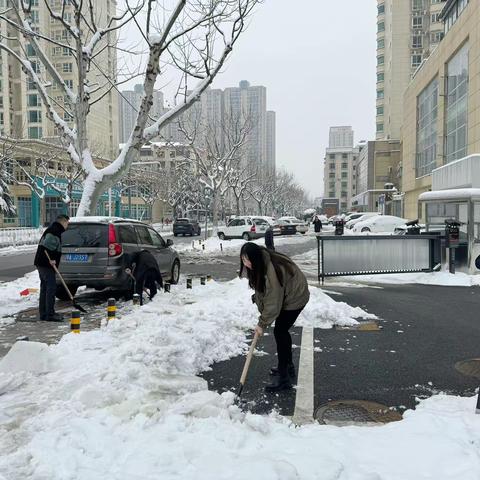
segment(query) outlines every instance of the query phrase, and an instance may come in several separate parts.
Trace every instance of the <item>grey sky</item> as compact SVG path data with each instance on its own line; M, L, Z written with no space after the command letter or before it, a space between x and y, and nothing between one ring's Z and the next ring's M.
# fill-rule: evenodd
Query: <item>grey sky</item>
M213 88L223 88L238 85L239 80L246 79L253 85L263 85L267 87L267 108L277 112L277 166L286 168L294 173L300 183L315 197L323 193L323 160L325 149L328 145L328 128L334 125L352 125L355 132L355 141L374 138L375 124L376 0L265 0L251 20L249 27L236 45L223 72L214 81ZM131 41L138 37L138 32L127 31L127 38ZM165 90L167 100L171 86L167 83Z
M236 85L242 78L267 87L267 108L277 111L277 166L284 166L295 174L300 183L315 197L323 192L323 160L325 149L328 145L328 128L333 125L353 125L356 141L363 139L374 139L375 123L376 0L267 0L259 8L248 30L240 40L224 72L215 81L213 86L219 88Z

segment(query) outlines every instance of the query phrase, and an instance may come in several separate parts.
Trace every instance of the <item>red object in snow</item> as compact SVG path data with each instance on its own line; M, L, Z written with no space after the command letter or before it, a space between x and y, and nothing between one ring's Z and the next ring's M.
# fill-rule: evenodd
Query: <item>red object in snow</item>
M38 292L38 288L28 288L26 289L21 291L20 294L22 296L27 296L31 294L31 293L35 293Z

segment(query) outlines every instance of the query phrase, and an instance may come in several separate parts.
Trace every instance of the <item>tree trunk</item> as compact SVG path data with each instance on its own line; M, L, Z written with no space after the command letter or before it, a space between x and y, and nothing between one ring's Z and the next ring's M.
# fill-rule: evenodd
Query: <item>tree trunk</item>
M212 220L214 229L218 228L218 201L217 197L216 192L213 192L211 206L212 204Z
M236 205L236 215L239 216L240 214L240 198L236 196L235 195Z

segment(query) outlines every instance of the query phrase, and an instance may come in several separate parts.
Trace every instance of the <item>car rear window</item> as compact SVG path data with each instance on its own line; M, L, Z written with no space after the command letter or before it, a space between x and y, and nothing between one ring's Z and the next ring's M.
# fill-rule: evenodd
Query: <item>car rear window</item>
M180 224L188 224L190 221L187 219L177 219L175 222L175 223Z
M90 224L70 223L69 227L62 235L62 247L107 247L108 241L108 226L104 224Z
M253 219L253 220L256 225L268 225L268 222L267 221L263 219L258 219L257 218Z

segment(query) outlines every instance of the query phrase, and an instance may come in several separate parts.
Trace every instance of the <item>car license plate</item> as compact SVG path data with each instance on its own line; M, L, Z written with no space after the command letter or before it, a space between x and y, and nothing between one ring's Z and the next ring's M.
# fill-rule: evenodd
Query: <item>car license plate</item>
M65 257L65 261L70 262L87 262L88 260L88 254L66 254Z

